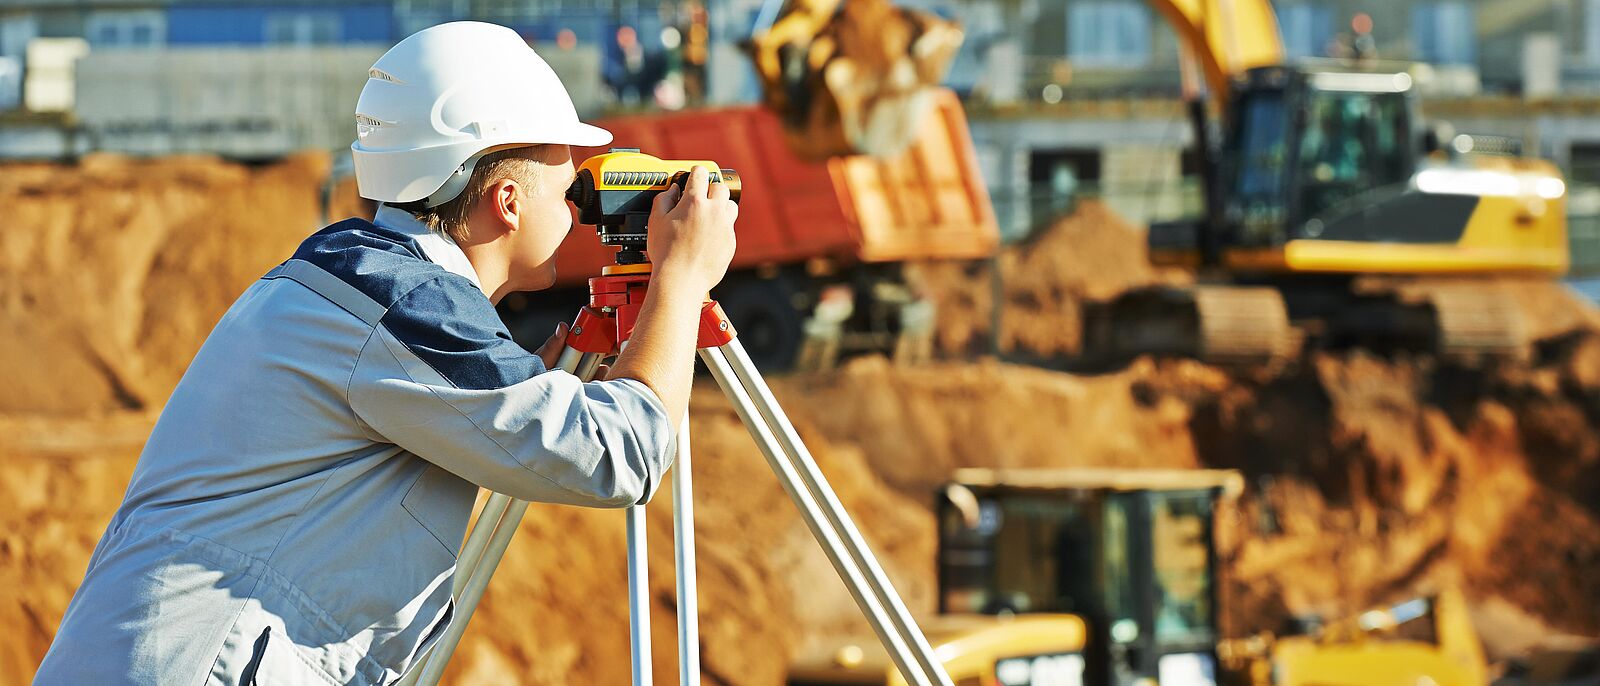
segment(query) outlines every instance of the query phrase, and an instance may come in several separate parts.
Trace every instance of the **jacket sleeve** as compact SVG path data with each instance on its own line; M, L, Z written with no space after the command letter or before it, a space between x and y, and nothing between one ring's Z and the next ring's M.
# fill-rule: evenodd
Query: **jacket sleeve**
M385 313L358 358L347 393L356 416L371 432L473 483L523 500L603 507L621 507L648 501L673 457L675 433L656 394L640 382L628 379L583 383L566 371L546 371L539 359L514 343L487 300L465 279L441 278L413 289Z

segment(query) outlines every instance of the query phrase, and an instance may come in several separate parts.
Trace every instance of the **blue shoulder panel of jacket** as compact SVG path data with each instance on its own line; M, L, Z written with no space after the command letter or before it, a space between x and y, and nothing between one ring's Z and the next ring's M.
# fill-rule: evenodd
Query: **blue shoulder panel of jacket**
M474 283L431 262L413 238L357 218L336 223L312 235L300 245L293 257L310 262L354 287L388 309L380 323L413 353L458 388L482 390L501 388L518 383L546 371L541 360L515 343L490 302Z

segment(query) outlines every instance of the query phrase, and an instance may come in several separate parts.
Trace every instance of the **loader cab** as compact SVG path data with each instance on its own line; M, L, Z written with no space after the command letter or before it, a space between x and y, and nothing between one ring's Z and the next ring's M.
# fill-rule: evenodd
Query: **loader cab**
M939 499L939 608L942 614L1028 615L1033 614L1076 615L1087 627L1085 642L1076 656L1015 656L1017 660L997 662L995 682L1004 686L1051 683L1028 674L1028 664L1081 664L1081 684L1126 685L1153 678L1164 684L1215 684L1217 679L1216 558L1213 540L1213 513L1219 498L1236 496L1243 481L1232 471L1022 470L960 470Z

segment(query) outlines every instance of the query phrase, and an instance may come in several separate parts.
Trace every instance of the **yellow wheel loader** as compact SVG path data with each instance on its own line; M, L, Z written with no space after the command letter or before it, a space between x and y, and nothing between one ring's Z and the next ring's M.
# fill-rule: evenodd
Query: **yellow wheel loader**
M1218 569L1213 518L1219 509L1231 507L1244 482L1238 472L1217 470L1070 470L959 470L939 499L938 615L921 622L955 682L961 686L1201 686L1219 684L1323 686L1480 686L1487 682L1487 667L1459 594L1451 592L1372 611L1294 636L1259 635L1225 641L1218 631ZM817 643L796 662L790 684L905 684L870 637Z

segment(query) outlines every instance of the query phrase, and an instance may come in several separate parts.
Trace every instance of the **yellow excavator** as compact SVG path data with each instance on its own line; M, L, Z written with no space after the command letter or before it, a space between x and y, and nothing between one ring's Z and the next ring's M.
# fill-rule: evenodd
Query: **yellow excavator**
M965 686L1214 686L1222 683L1255 686L1480 686L1488 682L1488 668L1461 595L1453 591L1411 600L1284 636L1265 633L1241 639L1223 639L1217 625L1219 593L1214 517L1243 491L1243 476L1231 470L1127 470L1105 469L1017 470L960 469L939 498L938 615L921 622L955 683ZM791 668L791 685L845 684L903 686L901 678L871 637L845 637L812 644Z
M1566 187L1556 167L1543 160L1471 154L1472 138L1446 136L1447 127L1424 124L1411 70L1366 59L1286 64L1273 9L1267 0L1147 0L1175 28L1184 49L1185 96L1202 158L1206 214L1198 219L1152 225L1148 238L1152 262L1199 269L1199 285L1140 289L1085 309L1085 355L1091 359L1126 359L1143 354L1191 356L1218 362L1257 363L1288 357L1307 339L1325 345L1435 352L1456 359L1521 357L1530 345L1515 301L1496 284L1499 278L1552 278L1565 272L1569 260L1565 214Z

